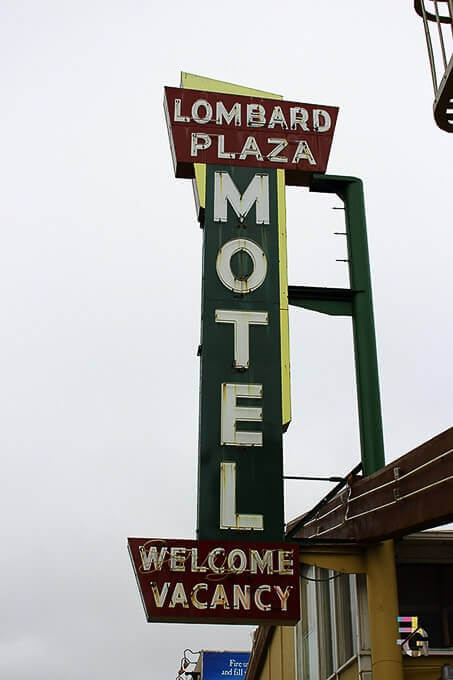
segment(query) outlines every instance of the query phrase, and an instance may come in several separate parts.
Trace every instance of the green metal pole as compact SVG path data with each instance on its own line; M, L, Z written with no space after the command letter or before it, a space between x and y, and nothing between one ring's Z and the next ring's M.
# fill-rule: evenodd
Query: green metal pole
M362 180L356 178L314 174L309 190L320 193L336 193L343 201L345 206L349 264L350 284L353 294L353 328L361 449L361 455L364 475L369 475L383 467L385 463L378 369L369 259Z

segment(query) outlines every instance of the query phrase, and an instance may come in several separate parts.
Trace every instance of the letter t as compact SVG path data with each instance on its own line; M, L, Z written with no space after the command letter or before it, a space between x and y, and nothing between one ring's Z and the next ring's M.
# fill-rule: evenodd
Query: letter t
M262 312L231 310L215 310L215 321L218 323L234 323L234 368L248 369L249 365L249 325L268 325L268 312Z

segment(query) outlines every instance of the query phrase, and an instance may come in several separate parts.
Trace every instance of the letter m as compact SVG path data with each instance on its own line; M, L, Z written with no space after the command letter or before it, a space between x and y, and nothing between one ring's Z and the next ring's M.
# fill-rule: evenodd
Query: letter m
M256 224L269 224L269 179L268 175L256 173L242 195L228 172L216 171L214 182L214 221L219 222L227 222L227 202L229 202L238 217L241 219L245 218L252 206L256 203Z

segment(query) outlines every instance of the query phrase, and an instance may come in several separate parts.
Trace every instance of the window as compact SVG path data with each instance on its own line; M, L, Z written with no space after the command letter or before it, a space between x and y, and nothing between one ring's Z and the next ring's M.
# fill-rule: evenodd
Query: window
M313 593L308 587L307 581L301 578L300 581L301 606L301 618L295 629L296 639L296 648L297 680L314 680L315 676L310 674L310 670L317 664L317 650L314 646L316 638L315 628L316 620L313 608L314 604L311 597Z
M338 666L342 666L354 653L353 637L352 618L352 611L350 582L350 577L344 574L333 582L334 587L335 603L336 621L337 660Z
M355 576L347 575L316 567L304 567L301 574L301 620L296 627L296 656L297 680L325 680L335 677L336 671L357 655L360 626L358 625L357 580Z
M400 616L417 616L419 625L428 633L429 648L434 649L453 648L453 564L420 563L412 564L397 564L399 611Z
M331 587L329 571L324 569L316 569L316 578L319 579L315 584L316 591L317 621L319 652L319 664L320 678L323 680L331 675L333 671L333 660L332 619L333 615L331 603Z

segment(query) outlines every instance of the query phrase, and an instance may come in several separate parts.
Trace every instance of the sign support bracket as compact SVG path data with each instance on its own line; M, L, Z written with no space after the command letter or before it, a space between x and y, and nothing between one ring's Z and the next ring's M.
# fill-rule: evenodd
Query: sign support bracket
M376 344L367 235L362 181L354 177L314 174L310 186L310 191L321 193L334 193L344 202L348 248L348 261L351 289L289 286L288 291L290 304L327 314L341 316L352 316L361 449L361 458L365 477L385 466L383 435Z
M353 302L356 291L340 288L332 288L301 286L288 286L288 298L289 304L314 311L330 315L339 316L352 316L353 312Z

